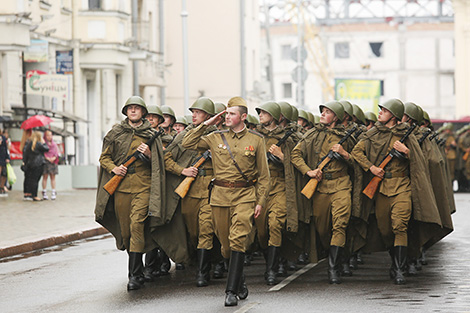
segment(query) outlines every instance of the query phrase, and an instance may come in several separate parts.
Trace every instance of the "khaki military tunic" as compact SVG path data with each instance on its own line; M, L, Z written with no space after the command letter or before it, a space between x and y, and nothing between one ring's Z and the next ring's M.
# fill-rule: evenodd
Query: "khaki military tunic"
M470 131L466 131L465 133L460 136L459 141L459 147L462 151L462 157L464 156L468 148L469 150L470 146ZM470 180L470 158L469 156L465 162L465 175L468 180Z
M351 159L344 162L333 159L324 167L322 173L322 180L318 183L317 188L313 196L313 203L312 214L315 226L321 241L324 248L328 248L330 245L344 247L346 242L346 231L349 221L351 213L351 193L352 185L348 173L348 163L353 164ZM297 145L292 152L291 160L295 167L304 175L309 171L317 168L317 164L307 164L305 160L309 149L313 149L313 147L307 147L304 140ZM328 154L332 147L340 141L341 137L327 130L322 144L321 145L320 158L322 158ZM346 151L348 147L343 147Z
M151 176L150 165L143 161L137 160L134 164L129 167L126 175L117 189L114 195L115 213L118 219L124 244L127 250L131 252L144 252L145 243L144 232L145 221L148 215L148 209L150 194ZM109 147L101 154L100 161L102 167L110 173L117 166L112 160ZM129 156L133 154L141 143L146 143L145 139L134 135L128 151L124 152Z
M183 140L183 147L190 149L211 149L214 177L217 181L228 182L244 182L243 177L236 168L229 154L227 147L219 134L223 133L239 166L250 181L256 180L256 186L244 187L224 187L215 185L211 192L210 202L215 232L221 243L223 257L229 258L231 250L240 252L244 252L249 244L246 239L251 232L253 223L254 208L258 204L264 207L269 193L270 177L267 163L265 146L262 136L250 131L246 127L241 131L236 133L231 130L226 130L214 132L206 136L202 136L208 126L200 125L185 136Z
M379 230L386 246L408 246L408 238L407 233L408 225L411 215L412 204L411 199L411 182L409 176L409 159L401 160L397 158L393 158L385 168L385 177L380 184L378 192L375 201L375 213ZM368 160L365 149L364 141L360 141L355 147L351 153L356 161L357 161L364 171L368 172L372 165L379 166L379 164L373 164ZM391 152L394 142L402 138L393 135L387 144L387 153Z

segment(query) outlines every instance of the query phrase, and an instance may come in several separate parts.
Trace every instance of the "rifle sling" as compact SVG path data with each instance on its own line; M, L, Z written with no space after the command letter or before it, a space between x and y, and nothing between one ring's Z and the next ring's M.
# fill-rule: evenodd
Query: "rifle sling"
M247 176L245 174L241 169L235 159L233 155L229 145L226 139L226 138L223 133L220 133L220 135L226 147L233 162L233 163L239 172L242 176L244 180L248 182L249 180Z

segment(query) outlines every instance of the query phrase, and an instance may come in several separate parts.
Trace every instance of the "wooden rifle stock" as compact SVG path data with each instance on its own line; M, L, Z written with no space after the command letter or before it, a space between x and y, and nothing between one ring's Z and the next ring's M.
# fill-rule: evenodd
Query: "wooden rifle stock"
M465 161L467 161L469 157L470 152L468 151L464 154L463 159Z
M319 181L315 178L311 178L308 182L304 187L301 192L303 195L309 199L312 197L315 191ZM317 169L323 170L324 167L330 162L333 157L333 151L330 150L329 152L320 163L317 167ZM357 128L355 125L352 129L347 132L345 136L340 140L338 144L342 145L356 130Z
M186 177L178 186L175 190L175 193L179 195L183 199L187 194L193 182L196 178L194 177ZM199 168L209 157L210 159L210 151L208 150L202 154L191 166Z
M283 163L280 158L276 156L269 152L267 152L267 157L269 162L270 161L277 165L283 165ZM277 141L276 146L280 147L286 140L287 142L288 137L292 135L294 131L288 130L282 138Z
M363 191L363 195L364 193L368 198L372 199L374 196L378 188L379 184L383 179L375 175ZM379 168L384 169L387 164L391 161L396 151L395 149L392 149L388 155L383 159L379 166ZM416 127L418 125L414 124L409 127L409 128L405 134L399 141L403 143Z
M109 195L113 195L119 185L124 178L125 176L118 175L114 175L103 187L109 194ZM122 165L127 168L133 164L137 159L137 158L141 153L137 151L135 151ZM161 130L157 132L145 143L150 147L155 139L163 133L162 129L159 129Z

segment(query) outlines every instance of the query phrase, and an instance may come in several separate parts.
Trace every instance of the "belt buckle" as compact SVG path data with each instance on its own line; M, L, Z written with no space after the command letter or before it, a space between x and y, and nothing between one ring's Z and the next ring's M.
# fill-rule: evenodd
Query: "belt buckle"
M235 182L233 181L229 181L228 183L228 187L231 188L235 188Z
M325 173L324 176L325 179L330 180L334 177L333 176L331 173Z
M392 173L390 172L385 172L384 177L385 178L392 178Z

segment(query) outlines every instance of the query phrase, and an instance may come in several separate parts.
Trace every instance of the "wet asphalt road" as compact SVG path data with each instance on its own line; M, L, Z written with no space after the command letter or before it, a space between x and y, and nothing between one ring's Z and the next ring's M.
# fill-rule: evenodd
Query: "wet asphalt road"
M429 250L427 256L429 264L415 277L409 277L407 286L394 286L388 277L389 259L387 252L364 256L365 262L351 277L345 277L342 285L328 285L325 262L310 266L308 270L277 291L270 291L270 287L265 285L263 277L264 265L262 258L256 258L251 266L245 268L250 295L246 300L240 301L238 307L223 308L225 280L212 280L210 286L198 289L194 284L195 268L172 272L171 276L162 277L156 282L147 284L141 291L126 292L127 274L127 254L115 249L113 239L108 235L48 249L43 251L0 260L0 312L238 312L424 312L470 312L470 220L470 194L456 194L457 212L453 215L455 231Z

